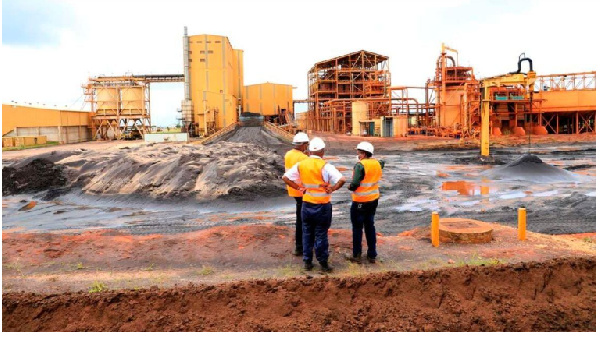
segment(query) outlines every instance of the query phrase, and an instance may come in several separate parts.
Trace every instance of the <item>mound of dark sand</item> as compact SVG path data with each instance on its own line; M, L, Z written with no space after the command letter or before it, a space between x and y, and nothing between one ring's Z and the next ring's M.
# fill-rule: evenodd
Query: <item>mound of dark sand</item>
M2 175L2 191L3 195L9 195L23 193L33 193L50 189L62 186L66 184L67 180L63 172L63 166L60 166L49 160L45 159L34 159L18 166L10 166L3 168Z
M581 176L545 163L538 157L531 154L527 154L517 160L507 164L482 172L482 175L492 179L503 179L520 180L540 183L563 182L577 182L583 179Z
M231 200L249 200L263 196L275 196L286 192L280 178L284 171L283 158L267 148L257 145L245 143L219 142L209 145L155 144L142 145L137 147L111 148L105 150L83 151L58 155L52 152L33 159L25 159L11 166L3 168L3 194L34 192L51 189L48 196L53 198L65 191L52 188L64 186L81 188L84 193L99 195L126 195L133 194L157 199L168 198L193 198L199 201L208 201L220 198Z

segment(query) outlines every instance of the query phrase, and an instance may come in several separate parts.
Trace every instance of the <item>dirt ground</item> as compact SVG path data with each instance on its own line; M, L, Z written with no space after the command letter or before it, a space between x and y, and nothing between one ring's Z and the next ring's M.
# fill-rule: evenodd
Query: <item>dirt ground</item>
M345 259L351 250L351 233L347 212L350 194L343 188L332 196L334 222L329 232L332 273L303 272L301 259L292 255L294 214L293 201L283 194L240 202L219 199L204 203L189 200L157 201L139 194L89 194L77 189L49 195L45 192L3 196L2 220L3 308L3 331L489 331L595 331L595 202L595 135L562 136L533 136L534 144L529 147L527 138L501 138L492 140L493 154L498 164L509 163L530 152L545 162L574 175L571 182L536 182L486 178L481 173L498 165L475 164L478 144L447 138L413 137L396 139L372 138L378 156L386 160L377 219L379 261L374 264L356 264ZM439 211L441 217L471 218L492 223L494 240L487 244L442 244L438 249L431 246L428 227L432 211ZM140 142L93 142L3 153L3 165L11 165L27 157L61 156L62 152L106 151L142 146ZM326 158L349 177L354 161L354 146L364 138L322 134L328 146ZM227 137L228 141L239 139L270 149L280 158L291 146L260 129L236 131ZM516 240L516 208L527 206L529 231L525 242Z
M72 293L49 295L26 294L3 294L3 331L596 331L596 258L573 258L534 263L480 267L466 267L433 271L391 272L358 277L295 278L284 280L254 280L215 285L192 285L170 289L147 289L93 293Z

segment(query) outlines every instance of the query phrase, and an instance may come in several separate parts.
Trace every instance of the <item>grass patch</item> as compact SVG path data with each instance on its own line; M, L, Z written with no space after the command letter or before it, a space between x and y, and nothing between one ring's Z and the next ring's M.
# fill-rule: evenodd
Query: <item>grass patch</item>
M103 292L108 290L108 288L104 283L96 281L92 285L89 289L89 293L96 293Z
M301 274L301 267L300 267L296 265L287 264L286 266L278 268L276 272L276 276L279 277L292 277Z
M589 243L593 243L596 241L591 237L584 237L583 240L584 242Z
M150 265L142 269L144 271L153 271L154 269L154 263L151 263Z
M209 275L214 274L215 271L214 270L211 266L207 266L203 265L201 269L196 271L195 273L202 276L206 276Z
M494 258L484 258L480 256L475 252L471 257L464 259L459 259L455 260L455 264L454 265L459 267L466 266L488 266L501 264L506 263L505 261L500 259Z
M2 151L15 151L27 149L41 148L59 145L59 142L53 141L49 141L45 144L37 145L29 145L25 146L25 145L17 147L4 147L3 146Z

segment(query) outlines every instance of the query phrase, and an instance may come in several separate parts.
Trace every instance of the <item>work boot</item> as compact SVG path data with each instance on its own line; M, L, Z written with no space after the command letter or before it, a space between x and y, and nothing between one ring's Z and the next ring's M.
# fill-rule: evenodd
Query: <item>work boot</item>
M362 260L362 259L361 255L355 255L349 256L351 255L346 255L345 258L347 260L354 263L360 264Z
M321 271L324 272L328 273L333 271L333 268L330 266L329 266L328 262L319 262L319 263L321 266Z
M302 256L303 254L303 250L301 249L297 249L297 248L293 251L293 255L296 256Z
M312 270L314 266L312 262L310 261L305 261L304 264L304 270L309 271L311 271Z
M374 257L370 257L368 256L367 258L368 262L373 264L376 263L376 258Z

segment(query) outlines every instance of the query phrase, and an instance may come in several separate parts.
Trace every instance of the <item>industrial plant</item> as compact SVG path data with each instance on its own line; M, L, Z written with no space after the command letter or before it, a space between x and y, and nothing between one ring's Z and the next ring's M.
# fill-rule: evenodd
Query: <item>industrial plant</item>
M363 50L317 62L307 72L308 93L305 98L292 98L292 84L244 84L244 51L233 47L228 37L213 35L188 35L186 26L183 38L183 73L91 77L82 87L91 111L64 111L3 104L3 137L47 136L48 140L69 143L87 140L123 139L134 136L140 138L151 133L150 84L158 82L184 82L184 91L180 109L181 131L191 138L207 138L223 130L228 131L240 122L240 116L251 114L260 115L263 120L292 135L298 131L310 131L360 136L399 137L418 135L479 139L481 134L522 136L527 135L595 133L596 124L596 71L540 75L536 73L531 59L521 54L513 71L507 71L505 76L476 79L473 68L459 65L458 51L443 44L430 76L424 75L422 87L394 85L388 64L390 57ZM296 113L294 106L301 103L307 104L308 111ZM49 118L54 115L78 116L74 118ZM409 97L409 93L422 93L415 97Z
M151 69L115 75L88 75L72 87L81 92L89 111L12 102L2 104L2 245L3 331L287 331L596 331L596 71L574 68L570 73L538 74L536 59L524 53L507 62L511 67L480 76L476 60L467 67L456 47L446 45L418 56L431 62L416 84L402 84L403 75L391 72L390 66L407 60L359 44L334 55L322 54L304 65L306 76L259 83L248 82L250 65L243 57L269 54L256 48L238 49L235 36L189 33L185 26L182 39L183 70L161 75ZM157 83L179 83L183 90L173 103L172 126L156 126L157 115L151 109ZM292 95L298 83L307 85L307 93ZM271 67L286 77L286 67Z

